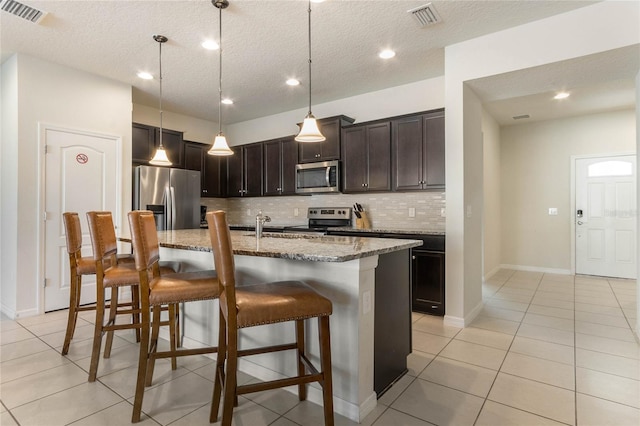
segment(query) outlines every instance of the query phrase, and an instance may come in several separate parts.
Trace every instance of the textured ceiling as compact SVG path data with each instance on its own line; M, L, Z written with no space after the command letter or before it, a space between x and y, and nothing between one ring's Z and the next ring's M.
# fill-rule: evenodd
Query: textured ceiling
M200 44L204 38L218 39L218 10L207 0L175 1L48 1L22 0L28 5L50 13L38 26L4 12L0 13L0 45L3 61L16 51L123 82L133 86L133 102L154 107L158 105L158 80L145 81L136 77L137 71L146 70L158 76L158 47L151 35L160 33L170 39L163 47L163 109L217 122L218 53L201 49ZM444 46L588 5L593 1L432 1L443 22L421 29L406 11L428 1L329 1L312 5L313 71L313 100L315 104L443 75L444 71ZM272 0L254 1L230 0L231 5L223 11L223 94L236 102L223 108L223 122L233 123L307 106L308 101L307 52L307 1L280 1ZM476 82L473 87L487 99L498 103L514 96L529 95L542 92L531 84L530 93L524 93L516 82L523 76L516 76L507 86L499 79ZM397 56L387 62L378 58L377 53L383 47L397 50ZM284 81L291 77L299 78L303 84L296 87L285 86Z

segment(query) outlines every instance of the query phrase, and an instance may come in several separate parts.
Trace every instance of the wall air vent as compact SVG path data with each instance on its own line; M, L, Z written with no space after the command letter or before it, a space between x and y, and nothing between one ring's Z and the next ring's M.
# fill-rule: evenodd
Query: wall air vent
M407 13L411 14L418 23L420 27L423 27L436 24L442 21L442 20L432 3L427 4L413 9L408 10Z
M530 115L528 114L522 114L524 115L519 115L511 117L515 120L526 119L530 118Z
M13 0L0 0L0 10L7 12L24 19L34 23L39 24L44 18L48 13L26 5L17 1Z

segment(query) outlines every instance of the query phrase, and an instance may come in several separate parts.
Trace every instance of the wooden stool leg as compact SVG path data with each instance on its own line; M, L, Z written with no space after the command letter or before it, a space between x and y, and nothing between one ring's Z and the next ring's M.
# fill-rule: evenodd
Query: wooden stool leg
M77 309L80 303L80 292L79 288L81 285L81 277L76 274L74 270L71 270L70 287L70 297L68 319L64 342L61 354L66 355L69 349L70 343L74 333L78 314Z
M96 380L98 366L100 354L104 316L105 299L104 288L97 288L97 292L96 311L92 353L89 374L89 382L92 382ZM100 287L99 284L96 285Z
M321 367L324 378L322 382L323 394L324 415L325 419L325 426L333 426L334 424L332 385L331 354L330 341L330 337L329 316L323 316L318 318L319 341L321 361Z
M153 307L153 315L151 327L152 329L150 341L150 344L148 348L148 358L147 369L146 386L150 386L152 383L153 374L155 365L155 358L153 355L158 349L158 341L159 331L161 316L162 307L158 305Z
M111 297L109 313L109 319L106 326L111 326L115 325L118 308L118 304L119 294L118 287L111 287ZM113 340L114 330L108 330L105 345L104 358L109 358L110 356Z
M132 314L132 324L140 324L140 306L139 289L139 285L131 285L131 307L134 312ZM135 327L136 342L140 342L140 327Z
M175 354L171 358L171 364L172 370L177 370L177 358L175 355L177 349L176 334L176 314L177 304L171 304L168 308L169 318L170 340L170 349Z
M227 355L224 393L222 419L221 426L231 426L234 403L237 399L236 391L237 381L237 366L238 362L237 347L238 329L233 329L228 331L227 340Z
M305 354L305 341L304 320L295 320L296 332L297 356L298 372L298 376L303 376L305 373L305 365L302 360L302 355ZM298 395L300 401L306 400L307 394L306 384L300 383L298 386Z
M138 371L132 418L132 423L136 423L140 421L145 386L145 382L147 374L147 364L149 356L150 330L150 319L149 306L142 306L141 323L141 339L139 353Z
M222 389L225 384L225 374L224 370L227 351L226 342L226 322L223 314L220 311L219 320L219 331L218 348L214 380L214 390L212 398L212 403L210 415L210 423L217 422Z

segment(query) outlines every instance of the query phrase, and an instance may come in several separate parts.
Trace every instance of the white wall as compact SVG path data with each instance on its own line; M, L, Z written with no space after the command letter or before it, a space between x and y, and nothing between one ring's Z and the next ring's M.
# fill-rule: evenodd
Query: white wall
M43 224L40 218L44 207L40 201L39 167L43 165L43 153L38 150L39 143L38 124L43 123L66 128L83 130L118 136L122 139L122 192L124 200L131 199L131 86L20 54L2 66L14 67L18 78L11 82L11 90L17 90L17 131L8 139L3 138L3 152L11 154L2 162L9 162L16 171L6 172L3 164L3 185L11 185L10 193L16 191L18 199L3 206L3 227L14 229L19 237L15 242L10 237L8 247L3 240L3 272L5 264L16 268L15 278L8 282L3 281L3 287L17 287L14 300L4 300L13 296L8 292L2 294L2 306L15 307L15 316L31 315L43 312L41 297L42 267L38 268L42 263ZM129 204L124 202L119 217L124 217ZM5 173L9 173L14 179L5 183ZM15 253L17 257L11 260L11 253ZM17 216L14 211L21 212Z
M179 114L168 111L163 111L163 128L184 132L183 136L184 140L211 145L215 136L218 132L218 123ZM160 122L159 109L138 104L133 104L132 122L159 127Z
M476 245L468 241L481 233L475 227L481 227L483 222L465 221L465 209L475 198L475 183L468 189L467 171L465 158L474 151L475 135L469 128L469 121L476 121L475 117L466 117L465 102L469 99L464 90L465 81L482 78L543 65L640 43L637 18L640 14L640 4L636 2L601 2L583 8L446 47L445 52L445 108L447 113L446 128L447 240L446 274L447 296L445 321L462 325L467 324L473 320L482 299L470 300L478 296L482 281L480 259L467 255L467 247Z
M636 145L636 157L640 156L640 131L638 131L638 123L640 123L640 71L636 76ZM638 278L636 289L637 294L636 313L636 324L635 331L638 338L640 339L640 284L638 284L640 281L640 271L637 276ZM637 187L638 195L637 200L640 200L640 183ZM640 229L640 215L638 215L638 224L637 229ZM638 264L640 269L640 258ZM636 165L640 162L636 161ZM640 251L639 254L640 257Z
M349 116L359 122L364 122L387 117L441 108L444 104L443 76L430 79L338 100L318 105L312 105L312 111L316 118L320 118L341 115ZM309 109L304 108L257 119L229 125L225 127L228 143L233 146L296 134L299 130L296 124L302 122Z
M483 144L483 194L484 198L483 227L483 278L486 279L498 270L502 262L501 257L501 242L502 226L501 203L501 173L500 128L498 124L490 115L483 111L482 122Z
M563 273L571 273L571 225L573 217L571 210L571 156L590 155L626 154L635 152L636 134L636 116L633 109L602 114L598 114L506 127L502 129L501 137L502 145L502 264L526 269L551 270ZM547 215L550 207L558 208L558 216Z
M14 314L16 307L17 250L17 236L18 200L17 185L14 184L18 179L18 91L17 82L18 78L17 57L13 56L5 62L0 70L1 84L0 88L1 108L0 117L2 141L0 145L0 310L10 316Z

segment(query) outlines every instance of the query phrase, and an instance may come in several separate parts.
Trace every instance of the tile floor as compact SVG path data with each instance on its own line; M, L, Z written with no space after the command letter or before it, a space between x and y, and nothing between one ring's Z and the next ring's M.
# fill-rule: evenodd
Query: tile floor
M444 325L441 318L417 314L413 316L413 352L409 358L409 373L398 381L378 402L378 407L363 421L364 425L549 425L558 424L639 426L640 422L640 348L629 325L636 323L636 281L612 280L501 270L483 286L485 308L470 328L460 329ZM136 366L137 348L131 331L116 335L111 359L100 361L99 381L87 383L92 327L91 314L83 315L67 357L60 356L66 322L66 310L16 321L2 319L0 339L0 425L128 425L130 421ZM146 391L143 409L146 414L142 424L180 425L207 424L212 387L213 361L206 357L180 360L178 370L171 372L168 362L159 362L152 386ZM236 425L254 426L323 425L321 406L300 401L286 390L243 396L233 418ZM356 424L338 415L336 425ZM241 375L240 381L253 380L249 376Z

